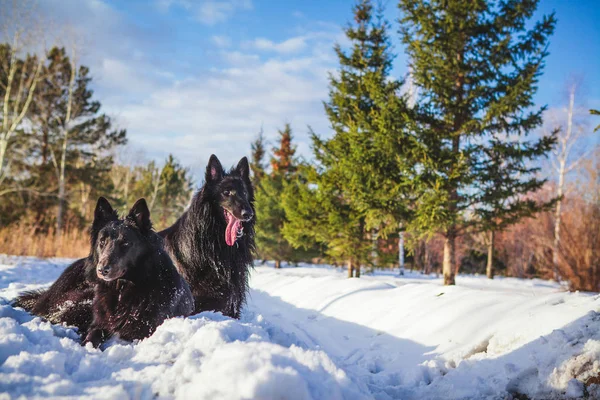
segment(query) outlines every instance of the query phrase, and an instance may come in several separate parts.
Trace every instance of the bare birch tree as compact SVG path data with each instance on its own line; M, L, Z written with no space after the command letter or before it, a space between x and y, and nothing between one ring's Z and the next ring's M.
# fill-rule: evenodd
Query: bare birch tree
M0 65L0 86L1 100L0 151L0 186L6 178L10 167L10 144L20 132L38 84L43 78L42 73L44 59L43 55L35 55L35 43L41 43L41 40L35 40L39 33L39 23L36 19L34 3L30 1L0 0L0 24L2 28L2 39L8 44L6 57L2 57ZM31 51L33 55L20 59L27 51Z
M576 107L576 97L578 86L575 82L568 86L568 105L565 112L564 121L557 121L554 115L554 124L561 126L558 136L557 144L553 152L552 165L556 178L556 194L558 198L556 205L554 216L554 239L552 252L553 258L553 270L555 279L559 280L558 267L559 260L558 258L561 235L562 199L566 191L566 178L568 174L580 166L581 162L593 152L594 147L582 152L576 152L576 147L586 136L591 134L591 130L577 120L578 115L584 113Z
M57 234L60 235L63 229L65 209L67 204L66 200L65 179L66 156L69 142L69 131L73 109L73 92L77 71L77 46L73 43L70 59L71 67L71 71L68 88L67 109L65 117L62 126L62 144L58 180L59 185L58 196L57 227Z

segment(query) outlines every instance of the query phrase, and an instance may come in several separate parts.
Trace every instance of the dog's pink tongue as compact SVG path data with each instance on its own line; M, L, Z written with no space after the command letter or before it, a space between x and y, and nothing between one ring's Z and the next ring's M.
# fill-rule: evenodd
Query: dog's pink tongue
M233 246L237 238L237 233L239 230L241 223L241 221L236 218L232 215L226 212L227 224L228 222L225 234L226 243L230 246Z

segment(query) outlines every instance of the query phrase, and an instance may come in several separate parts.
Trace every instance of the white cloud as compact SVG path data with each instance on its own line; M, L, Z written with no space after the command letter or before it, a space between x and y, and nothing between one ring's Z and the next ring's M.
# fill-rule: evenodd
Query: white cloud
M307 38L303 36L297 36L278 43L272 41L264 38L258 38L250 42L249 41L249 46L259 50L268 51L273 51L278 53L282 53L286 54L298 52L306 48L307 44Z
M212 43L216 45L218 47L223 48L230 47L232 44L232 40L228 36L220 35L216 35L211 37L211 39Z
M271 145L275 145L278 130L286 121L292 124L300 155L310 156L307 125L311 125L318 133L327 134L330 128L321 103L327 96L327 72L337 64L331 47L339 34L338 29L318 26L319 31L297 29L297 36L278 41L253 39L239 46L228 36L208 36L215 48L191 52L176 50L170 43L177 39L168 30L146 30L145 25L137 25L124 14L101 0L47 0L46 6L57 19L68 14L84 37L91 38L82 62L90 67L94 80L95 97L103 104L102 111L116 117L117 122L126 129L131 146L142 149L149 157L161 161L171 152L199 176L211 153L216 153L225 165L232 165L250 152L250 144L262 125ZM163 3L164 10L180 5L181 0L170 0Z
M159 10L165 12L174 7L180 7L193 13L195 19L206 25L213 25L226 21L231 17L239 10L248 10L253 8L252 0L157 0L155 4Z
M254 64L249 64L243 53L237 53L233 58L230 53L222 55L230 64L225 68L212 71L209 76L189 78L155 90L141 103L120 106L118 110L120 117L127 122L128 130L132 143L140 143L152 151L172 152L186 164L201 169L211 153L217 154L225 164L231 165L241 157L249 153L249 146L262 124L268 137L275 138L277 129L287 121L293 124L301 153L308 156L307 125L311 125L319 131L327 131L328 125L320 102L328 96L326 80L328 67L320 58L311 57L290 59L283 61L271 59L262 62L250 56Z

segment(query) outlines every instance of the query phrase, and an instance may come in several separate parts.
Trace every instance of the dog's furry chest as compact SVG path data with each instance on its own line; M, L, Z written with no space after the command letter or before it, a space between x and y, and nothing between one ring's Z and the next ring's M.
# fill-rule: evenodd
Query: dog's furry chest
M93 307L94 311L94 325L106 330L113 334L118 333L123 340L130 340L139 339L149 336L165 318L165 305L155 303L156 299L169 298L160 294L160 290L144 288L127 281L120 280L112 284L97 284Z

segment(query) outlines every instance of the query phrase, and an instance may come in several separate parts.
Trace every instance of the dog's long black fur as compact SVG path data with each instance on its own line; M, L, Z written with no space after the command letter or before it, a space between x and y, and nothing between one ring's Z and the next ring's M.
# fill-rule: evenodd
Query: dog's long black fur
M242 158L236 167L226 173L216 156L212 155L207 166L204 186L193 198L190 206L178 220L170 227L158 233L165 238L166 246L178 270L190 285L195 299L195 312L210 311L219 311L230 317L239 318L241 309L245 302L248 289L248 273L253 264L255 215L254 208L254 193L249 177L249 165L246 157ZM243 231L239 232L234 243L225 236L232 233L227 231L228 221L232 216L240 221Z
M57 280L46 290L31 291L25 292L18 297L12 305L21 307L33 314L41 317L55 324L64 323L68 325L77 327L81 336L84 338L92 321L92 300L94 295L93 284L88 281L85 270L85 263L91 256L91 251L88 257L77 260L64 270ZM99 231L99 227L93 225L90 229L90 246L92 250L96 244ZM113 218L118 218L117 213L113 210Z
M165 319L177 316L189 316L194 310L194 301L189 286L179 274L163 246L163 239L152 230L149 211L144 199L138 200L125 219L116 219L109 203L101 198L98 203L93 226L99 232L97 241L85 263L89 283L94 281L93 320L84 342L90 342L96 347L114 335L124 340L132 341L150 336Z
M54 284L46 290L32 291L26 292L19 296L14 303L15 306L21 307L35 315L42 317L50 322L58 324L63 323L77 327L80 334L85 335L92 319L91 308L93 293L93 288L86 280L84 263L86 258L76 261L66 268Z
M245 157L229 173L225 172L216 156L212 155L206 169L206 183L194 197L188 210L170 227L158 233L165 238L165 247L170 254L179 272L189 284L195 299L195 312L210 311L219 311L228 316L239 318L241 308L245 302L248 288L248 273L253 263L254 241L254 194L250 180L248 163ZM23 308L54 323L65 323L77 327L84 338L92 320L91 304L94 293L92 284L86 279L85 262L90 259L91 255L86 258L77 260L67 268L48 290L27 292L18 297L14 304ZM224 215L224 207L241 215L241 210L251 211L251 217L242 223L244 236L237 239L234 246L229 246L225 239L227 222ZM91 248L95 247L98 231L91 227ZM223 192L236 187L233 198L224 198Z

